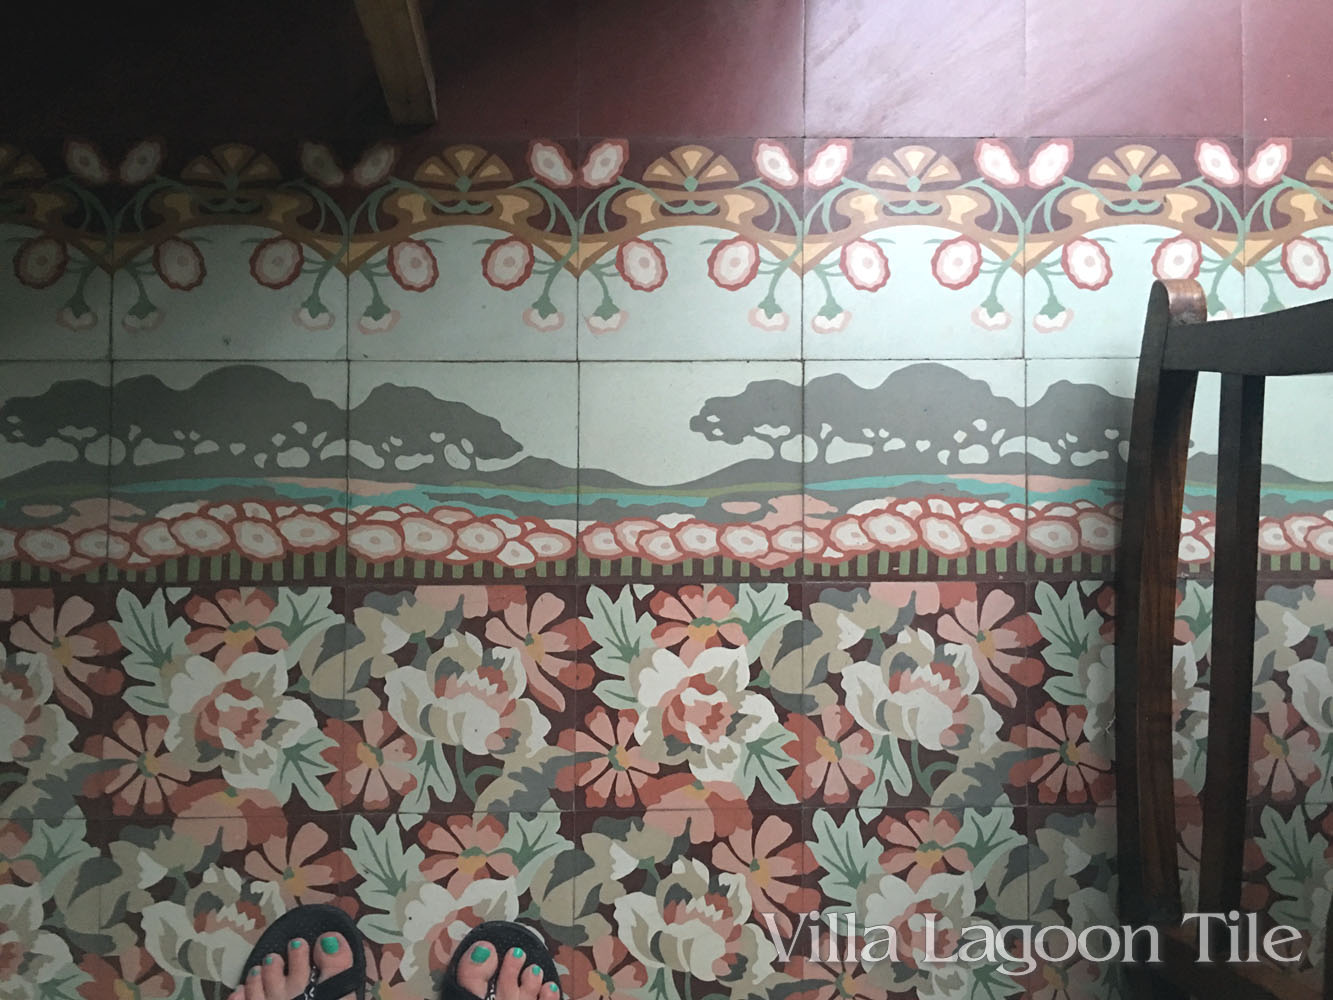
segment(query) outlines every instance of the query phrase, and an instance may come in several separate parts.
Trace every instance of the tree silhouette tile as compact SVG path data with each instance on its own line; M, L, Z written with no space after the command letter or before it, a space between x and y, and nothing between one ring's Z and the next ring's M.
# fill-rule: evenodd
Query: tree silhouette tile
M786 571L802 554L800 453L802 420L800 365L794 362L655 362L651 363L585 362L581 364L579 420L581 556L601 563L601 572L713 572L765 570Z
M490 572L556 573L573 556L576 518L577 374L575 363L523 362L406 364L374 362L354 365L351 372L349 470L353 521L348 537L354 558L375 565L374 573L412 576Z
M805 145L802 344L806 358L1009 358L1021 356L1022 337L1015 317L1022 314L1023 280L1017 265L1020 224L1016 218L1024 191L1010 191L1008 177L997 186L976 165L985 161L980 140L953 138L899 139L807 139ZM1005 152L1007 168L1018 173L1026 141L985 140Z
M346 498L346 364L334 362L243 364L152 362L118 364L113 392L112 562L119 570L164 579L262 579L280 580L333 576L344 533Z
M115 273L112 355L119 359L183 358L204 359L333 359L347 356L347 280L333 261L319 250L260 226L231 224L201 226L160 242L126 251L128 258Z
M0 243L12 251L13 267L0 268L0 358L6 359L93 359L109 357L110 341L111 281L106 271L78 248L28 225L0 224Z
M860 576L909 575L954 575L960 567L982 574L1017 570L1008 550L1021 539L1024 496L1023 362L1016 360L939 362L806 362L805 407L807 457L805 469L807 531L821 542L808 544L817 573Z
M107 553L108 460L113 450L110 437L110 397L111 365L107 362L8 362L0 367L0 510L0 581L29 579L35 574L99 574Z

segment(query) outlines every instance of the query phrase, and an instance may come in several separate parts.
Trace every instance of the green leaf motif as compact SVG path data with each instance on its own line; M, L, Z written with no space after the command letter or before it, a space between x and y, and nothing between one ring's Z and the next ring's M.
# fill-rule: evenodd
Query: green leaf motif
M749 648L760 649L771 635L789 622L800 619L800 614L787 604L787 591L784 585L757 586L748 584L740 584L738 591L734 615L745 633Z
M1305 930L1311 929L1310 901L1317 884L1322 883L1327 867L1325 852L1328 846L1326 839L1320 834L1311 835L1307 829L1303 809L1297 808L1290 818L1285 818L1272 806L1264 808L1260 820L1262 835L1255 840L1264 858L1273 869L1268 876L1268 884L1282 899L1269 908L1270 916ZM1322 921L1324 914L1319 914L1318 919Z
M336 809L336 804L327 790L318 780L318 776L333 772L337 768L321 756L322 751L336 745L332 739L317 731L301 741L284 748L275 778L273 791L280 801L288 801L294 792L298 790L306 805L321 811L332 811Z
M773 726L756 738L747 741L744 745L737 785L744 795L752 794L756 781L766 790L774 802L780 804L791 804L797 802L795 794L781 772L795 765L795 761L783 747L793 740L793 733L780 726Z
M386 817L383 829L377 831L365 816L355 816L352 821L350 831L352 846L345 849L345 853L363 880L358 890L359 899L369 908L394 914L398 898L413 891L425 880L420 871L426 854L416 843L404 848L401 821L397 816ZM360 923L368 935L381 942L389 942L401 939L401 927L364 920Z
M1100 616L1094 612L1084 612L1078 584L1070 584L1061 595L1050 583L1043 582L1036 588L1035 597L1040 611L1031 616L1039 631L1049 644L1043 655L1046 661L1053 669L1069 675L1076 674L1081 658L1103 643L1099 632Z
M412 762L412 772L417 778L417 786L403 798L402 808L407 811L425 810L431 805L431 792L440 802L451 802L457 794L457 781L444 756L442 745L435 740L425 741L418 757Z
M573 847L572 843L559 832L560 818L557 812L540 812L530 816L517 813L510 814L509 823L498 849L511 855L518 872L516 881L520 892L528 891L542 862L549 858Z
M127 652L122 661L127 674L137 679L157 684L166 665L187 654L185 642L189 627L184 618L169 622L163 591L156 591L146 604L140 603L131 590L121 589L117 596L117 607L120 617L110 622ZM166 699L158 697L153 699L164 704Z
M633 604L633 594L629 587L623 588L617 598L613 599L602 588L594 587L588 591L587 600L591 616L583 619L591 638L600 648L592 655L596 666L605 673L622 678L626 676L629 664L643 649L652 647L651 636L653 621L647 614L636 616Z
M858 892L869 881L872 872L880 871L881 845L872 839L869 843L863 838L857 811L849 810L840 825L828 811L817 811L813 818L814 839L809 846L817 863L829 873L820 879L820 886L829 897L851 904L856 904Z

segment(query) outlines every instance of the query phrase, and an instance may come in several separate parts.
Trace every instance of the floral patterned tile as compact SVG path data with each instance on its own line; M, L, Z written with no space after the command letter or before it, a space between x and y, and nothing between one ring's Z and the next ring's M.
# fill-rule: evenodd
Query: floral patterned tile
M1040 665L1029 649L1038 638L1022 585L961 583L808 584L806 590L806 746L802 749L808 800L839 804L855 800L863 808L1020 804L1025 801L1024 742L1030 687L1040 681Z
M557 779L572 763L567 742L575 725L577 700L593 674L586 660L587 632L578 617L573 587L461 586L424 585L412 589L352 590L345 635L347 686L342 722L334 724L346 754L334 790L341 808L442 812L557 810L573 806L572 791Z
M116 817L222 819L239 815L264 816L290 809L332 813L343 763L337 719L345 710L342 650L342 591L330 588L107 588L107 608L99 608L98 625L116 656L115 679L125 686L101 702L108 721L82 747L92 762L81 793L90 797L89 811ZM228 698L241 698L247 707L240 713L226 710Z
M124 654L121 638L109 622L111 596L104 587L0 589L0 689L4 694L6 721L0 753L0 816L53 819L98 814L107 807L98 789L102 746L113 729L125 679L119 667Z
M100 920L103 887L99 879L85 877L98 852L90 843L88 823L81 817L60 820L0 820L0 923L4 945L2 966L7 991L20 1000L39 997L75 997L92 995L87 992L97 979L105 937Z
M1017 570L1025 516L1023 370L1021 360L951 362L947 364L869 361L805 363L805 419L807 431L806 516L807 575L886 576L1006 575Z
M1116 815L1113 807L1058 809L1034 806L1031 810L1028 849L1030 915L1035 925L1065 927L1077 933L1092 925L1119 926L1116 911ZM1115 962L1066 961L1044 963L1021 978L1031 997L1052 1000L1063 997L1096 1000L1126 995L1124 980ZM1061 946L1057 937L1050 946L1053 951Z
M337 362L230 364L160 361L117 365L113 399L111 561L118 575L166 580L235 580L331 578L341 571L337 561L345 532L347 475L347 367Z
M802 813L797 809L751 809L740 803L730 808L656 812L626 816L578 814L579 872L575 877L576 901L573 917L579 926L574 948L558 950L556 959L572 969L571 997L585 1000L613 989L639 989L669 1000L718 995L740 998L767 996L795 978L782 962L771 935L790 927L793 917L816 905L818 898L807 880L815 862L805 841Z
M1149 287L1154 278L1196 278L1205 286L1211 314L1240 315L1245 305L1245 281L1242 269L1244 239L1236 156L1238 139L1078 138L1047 141L1042 148L1062 150L1049 166L1058 178L1044 193L1029 217L1025 257L1025 354L1029 357L1137 357Z
M339 266L345 226L338 205L311 177L284 179L277 164L264 153L239 143L226 143L189 158L182 169L163 172L162 144L149 141L138 146L139 160L122 178L132 188L121 201L85 190L90 212L114 213L112 349L114 358L259 358L278 359L345 358L347 281Z
M0 582L78 575L96 578L104 568L107 551L108 464L116 448L111 436L110 365L105 362L7 362L0 371L0 502Z
M1022 994L1004 963L940 962L937 957L954 954L968 937L965 928L985 923L1001 927L1028 920L1027 836L1024 811L999 807L951 809L814 809L807 846L816 863L809 880L819 887L818 902L813 908L837 933L823 927L815 949L799 938L794 941L798 954L789 966L791 977L819 983L816 996L838 995L831 987L866 998L894 995L966 996L983 985L989 997L1015 997ZM841 962L827 960L833 950L860 959L849 969ZM850 934L848 914L854 915L859 929Z
M1321 969L1328 957L1324 953L1324 934L1333 883L1333 811L1327 803L1252 806L1247 809L1247 835L1243 875L1241 911L1258 913L1261 934L1278 923L1293 927L1300 933L1300 939L1286 947L1285 953L1301 959L1289 967L1308 973L1313 968Z
M580 695L578 727L560 738L575 765L561 774L561 788L576 788L579 809L659 811L733 806L739 803L790 806L803 799L803 784L799 769L803 675L799 590L783 584L717 584L678 586L644 584L593 586L581 592L581 624L591 643L586 654L593 668Z
M1257 612L1254 690L1255 710L1249 731L1251 764L1248 792L1250 800L1284 806L1297 802L1322 805L1333 803L1333 679L1329 666L1333 641L1333 581L1321 580L1261 584Z
M526 149L513 142L489 148L468 144L415 152L416 163L398 165L353 211L359 229L350 238L346 268L350 274L348 304L350 352L353 358L441 360L574 360L577 288L572 265L578 258L578 226L573 214L574 197L568 189L576 182L564 150L573 140L534 140Z
M1021 356L1022 335L1013 317L1023 315L1022 241L1024 217L1005 188L1014 183L990 164L996 155L1008 155L1005 165L1021 185L1023 179L1008 143L1000 140L940 139L810 139L806 140L804 181L806 234L802 257L804 298L803 335L807 358L996 358Z
M136 983L140 990L171 988L197 998L224 996L239 983L246 956L264 929L297 904L328 903L350 909L346 891L354 872L343 842L342 822L336 814L310 815L279 811L218 819L179 818L140 825L103 824L96 851L84 877L96 874L102 884L100 955L88 965L100 995L106 995L119 981Z
M445 816L399 813L347 816L344 846L351 870L344 899L368 944L368 975L379 998L437 996L443 971L462 936L487 919L527 921L542 932L562 969L562 985L568 986L570 969L567 946L576 942L582 929L573 920L576 874L586 867L578 846L573 814L549 812L462 813Z
M604 139L581 142L579 279L580 359L770 359L799 357L801 298L797 234L802 231L800 175L789 154L800 139L726 139L685 145L676 140L624 142Z
M6 360L103 359L110 355L111 282L100 254L102 241L85 237L71 241L29 225L0 224L0 245L6 248L13 265L0 271L0 301L4 306L4 318L0 326L0 357ZM7 152L0 149L0 161L4 161Z
M801 482L801 367L799 362L585 362L580 369L579 442L580 571L585 575L623 576L794 574L803 550Z
M575 363L366 363L352 365L349 409L350 571L359 576L414 578L472 573L562 576L575 556L578 376Z
M1252 315L1326 299L1330 296L1330 247L1333 243L1333 209L1329 208L1333 187L1333 139L1266 137L1246 141L1247 164L1244 170L1246 209L1245 276L1248 314Z

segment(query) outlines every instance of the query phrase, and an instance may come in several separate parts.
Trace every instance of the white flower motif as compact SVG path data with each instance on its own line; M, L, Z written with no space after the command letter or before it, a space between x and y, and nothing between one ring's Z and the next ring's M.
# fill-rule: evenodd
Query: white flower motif
M574 169L567 155L562 147L550 140L536 139L530 143L527 156L528 164L535 177L551 187L558 188L567 187L574 183L575 178Z
M1072 139L1051 139L1042 144L1034 153L1030 160L1026 175L1028 185L1039 189L1049 187L1059 181L1072 162L1074 150Z
M1017 160L1007 144L999 140L991 139L978 140L974 153L974 160L981 173L988 179L1002 187L1016 187L1022 184L1024 179Z
M805 173L806 181L810 186L818 188L829 187L842 179L850 162L852 151L852 141L848 139L830 139L812 156Z
M1111 260L1102 245L1092 239L1079 238L1071 241L1064 246L1061 257L1062 268L1075 286L1087 290L1096 290L1105 286L1112 277Z
M1225 144L1212 139L1202 139L1197 143L1195 154L1196 163L1203 176L1222 187L1234 187L1241 183L1242 175L1236 158Z
M351 172L352 181L360 187L373 187L387 178L397 158L398 150L392 143L377 143L365 151Z
M614 332L620 329L629 316L625 310L621 309L608 316L602 316L594 313L586 317L586 323L589 331L595 335L603 335Z
M1001 309L994 311L984 304L973 309L971 313L971 320L973 324L987 330L995 331L1005 329L1010 325L1012 318L1008 311Z
M1162 241L1152 257L1153 273L1159 279L1182 279L1195 278L1199 274L1202 258L1202 247L1197 241L1183 235Z
M1057 332L1066 328L1073 319L1073 309L1064 308L1050 316L1045 312L1039 312L1033 319L1033 327L1037 332L1044 333Z
M810 327L815 333L824 334L830 334L839 332L845 329L853 316L849 310L842 310L831 316L826 316L822 310L811 319Z
M301 167L307 175L321 185L329 187L339 186L344 183L345 176L342 170L337 164L332 149L323 143L305 142L301 145L300 158Z
M1281 257L1282 267L1292 282L1299 287L1312 290L1323 286L1330 276L1330 263L1326 253L1320 244L1306 237L1296 237L1283 246Z
M1282 176L1291 158L1292 146L1290 139L1269 139L1256 150L1250 162L1246 175L1250 182L1257 185L1269 185Z
M756 168L761 175L775 185L782 188L793 188L800 180L800 174L783 144L774 140L766 139L758 139L755 144L753 157Z

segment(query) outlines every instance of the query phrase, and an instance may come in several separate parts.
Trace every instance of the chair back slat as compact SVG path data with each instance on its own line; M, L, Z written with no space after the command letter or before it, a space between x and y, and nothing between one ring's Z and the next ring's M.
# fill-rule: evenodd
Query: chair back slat
M1328 373L1333 370L1333 299L1256 316L1214 321L1202 325L1173 330L1163 356L1163 367L1172 369L1269 376Z
M1223 375L1220 402L1213 606L1206 773L1203 800L1203 834L1201 870L1210 874L1200 885L1200 911L1221 912L1240 907L1240 902L1249 766L1253 655L1255 634L1256 577L1264 392L1263 376Z

